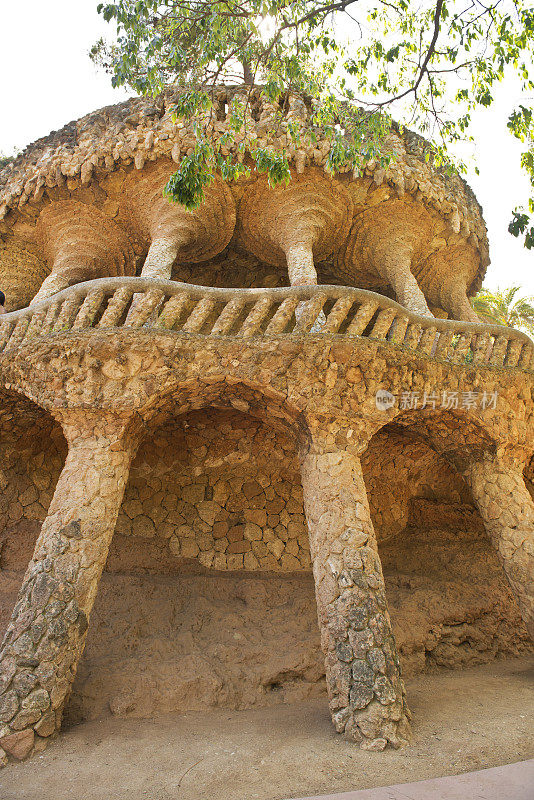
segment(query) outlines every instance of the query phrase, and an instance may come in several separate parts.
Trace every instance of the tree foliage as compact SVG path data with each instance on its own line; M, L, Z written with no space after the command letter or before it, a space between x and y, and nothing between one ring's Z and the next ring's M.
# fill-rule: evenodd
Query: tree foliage
M530 335L534 333L534 298L530 297L518 296L521 287L516 286L503 289L498 289L494 292L483 288L472 300L472 305L475 311L483 321L527 331Z
M111 72L114 86L128 86L142 94L157 94L168 84L183 88L182 100L175 109L176 117L190 117L209 108L208 89L226 81L260 84L268 98L277 100L293 90L320 99L311 122L323 128L332 139L329 167L334 171L341 163L360 169L365 158L389 159L381 144L390 125L390 115L434 141L429 156L439 165L451 167L450 149L457 140L468 138L473 111L492 104L495 85L511 72L518 77L526 97L534 88L531 65L534 42L534 9L523 0L373 0L137 0L118 0L97 6L104 19L117 25L117 38L110 46L98 41L91 56ZM203 188L217 168L236 178L245 169L239 160L224 158L198 128L198 148L182 164L167 188L169 196L192 207L201 199ZM534 136L532 110L525 100L508 118L509 132L523 143L522 165L530 177L533 190L527 209L517 208L508 230L525 238L526 247L534 247L534 231L528 215L534 212ZM252 153L258 168L263 167L272 182L288 179L288 170L279 156L268 151ZM241 129L247 108L233 109L236 133Z
M14 161L16 157L16 155L6 155L0 152L0 170L4 168L6 166Z

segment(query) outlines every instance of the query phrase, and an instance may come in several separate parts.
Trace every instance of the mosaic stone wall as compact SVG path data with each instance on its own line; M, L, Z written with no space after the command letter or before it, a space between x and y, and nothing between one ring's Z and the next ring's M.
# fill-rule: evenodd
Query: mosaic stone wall
M132 467L116 529L118 534L150 538L163 536L172 555L186 559L196 558L203 566L216 569L279 570L290 571L310 569L309 550L303 508L299 469L294 442L288 437L241 413L210 410L189 414L185 421L172 422L142 444Z

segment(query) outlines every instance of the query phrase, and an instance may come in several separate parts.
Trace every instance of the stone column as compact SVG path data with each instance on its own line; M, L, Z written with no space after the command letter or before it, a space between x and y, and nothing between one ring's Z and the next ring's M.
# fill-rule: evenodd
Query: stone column
M473 309L467 295L467 284L464 275L458 275L453 278L447 275L447 281L440 282L437 289L437 297L438 305L446 311L452 319L479 323L482 321Z
M433 316L429 308L425 297L416 279L411 270L411 266L413 251L413 242L408 238L407 242L397 237L385 236L377 242L372 250L373 256L373 262L380 275L389 282L395 293L396 298L399 303L412 312L429 317Z
M134 275L135 263L134 253L127 236L121 227L95 208L76 201L57 201L43 210L37 224L37 231L50 271L31 303L37 303L70 286L83 281L103 277L111 276Z
M107 556L137 440L131 431L132 419L99 412L61 412L60 417L69 448L67 457L29 565L0 652L0 748L16 758L23 758L31 752L36 735L47 738L59 729L63 712L84 646L88 624L99 581Z
M398 302L412 312L429 317L433 316L428 306L427 300L412 270L413 263L417 261L418 255L424 242L432 238L432 229L427 213L417 214L402 205L386 203L383 208L376 206L355 216L350 234L341 246L334 260L343 270L350 271L363 269L371 274L375 273L393 289Z
M166 235L162 234L152 240L141 273L141 277L145 278L167 280L171 278L173 265L182 246L188 243L184 236L182 241L179 236L170 234Z
M396 748L410 739L409 716L399 662L386 602L384 581L359 458L347 450L330 450L321 442L315 441L301 450L302 479L305 511L308 525L322 647L325 657L327 684L333 723L338 731L359 742L363 749L382 750L389 744Z
M282 247L286 256L288 275L291 286L317 285L317 274L314 262L311 236L305 234L300 238L297 231L292 233L286 243L285 239ZM325 313L321 310L316 321L309 332L317 332L321 330L326 321ZM299 320L305 309L305 303L299 303L295 311L296 319Z
M289 281L292 286L313 285L317 285L317 274L314 263L312 243L304 236L302 241L290 241L284 244L284 250L286 257Z
M516 465L502 463L487 456L483 460L470 464L464 474L491 540L497 551L503 567L519 605L522 616L530 635L534 641L534 504L525 484L521 467Z

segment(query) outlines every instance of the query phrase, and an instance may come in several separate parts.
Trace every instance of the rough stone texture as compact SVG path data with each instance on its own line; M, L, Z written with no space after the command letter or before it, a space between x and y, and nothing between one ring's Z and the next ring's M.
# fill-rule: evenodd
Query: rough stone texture
M124 231L104 214L96 209L78 201L59 201L48 206L40 215L36 229L37 237L51 271L43 283L32 302L38 302L70 285L95 278L110 276L131 275L135 272L135 263L133 250Z
M525 460L532 451L532 410L529 397L530 375L520 369L460 365L401 351L385 341L328 339L319 336L242 340L185 336L149 328L132 328L112 331L90 329L65 333L11 350L1 363L6 384L47 404L52 398L58 415L60 406L81 403L144 420L145 436L149 436L175 416L214 405L222 409L237 409L289 433L303 444L319 432L328 450L348 454L357 442L362 450L370 434L394 422L415 436L422 436L437 452L444 453L450 461L458 454L457 469L464 470L471 460L478 462L482 453L493 453L497 442L512 444ZM380 387L394 391L427 391L431 385L454 387L461 395L476 390L498 391L499 405L483 408L477 403L448 413L432 406L407 412L396 405L385 411L376 407L374 392ZM361 695L352 694L354 704L372 704L358 719L373 740L383 723L373 713L387 709L389 685L376 682L376 690L387 703L369 698L369 671L350 677ZM36 708L18 718L16 724L38 725L45 710L35 721ZM11 709L12 696L7 689L5 714L12 720L23 708ZM381 656L373 653L368 669L380 671ZM349 727L350 735L365 735L361 727ZM388 729L388 740L398 743L394 730ZM6 662L6 673L10 682L12 665ZM6 409L12 403L6 395Z
M413 134L392 130L386 145L395 157L387 173L370 160L360 177L343 168L333 179L323 170L331 144L321 131L309 129L309 106L296 96L288 98L286 118L254 88L247 129L233 133L229 151L243 143L247 152L259 145L286 150L292 163L293 179L289 186L269 189L263 177L256 174L229 187L217 180L207 193L207 201L192 213L167 203L160 193L175 165L193 149L193 121L172 123L171 109L177 95L167 91L155 102L137 98L100 110L31 145L20 158L0 172L0 281L7 292L9 309L21 307L39 291L43 277L50 273L38 295L38 300L68 284L101 270L99 254L90 253L96 242L81 244L74 255L56 257L57 226L49 226L46 216L74 221L67 208L78 207L77 218L97 219L113 240L122 240L118 251L131 267L134 251L138 269L147 277L170 277L174 263L205 261L227 247L231 259L244 246L252 263L286 265L292 285L315 283L317 271L341 275L350 284L395 293L398 300L413 311L431 315L427 302L457 318L474 319L466 296L479 288L488 261L486 232L478 204L463 181L434 169L424 160L425 142ZM243 87L221 88L215 100L215 113L199 121L215 139L228 133L227 110L243 99ZM297 148L286 134L288 123L301 127L301 142ZM109 254L107 275L116 274L117 255ZM83 224L78 231L80 243L86 241Z
M11 732L26 730L33 743L33 730L29 729L52 711L55 717L55 729L59 728L62 713L83 647L98 583L105 562L126 480L127 472L136 441L125 431L131 420L87 413L82 416L67 413L60 416L69 447L66 460L21 587L0 651L1 676L0 705L2 720L9 726L3 740L3 749L16 757L25 757L31 748L28 738L16 738L16 753L10 751ZM50 725L43 725L40 730L53 732Z
M240 205L238 241L263 261L278 266L286 264L291 285L317 284L317 275L314 262L320 262L331 256L348 233L352 214L352 197L343 187L327 177L323 171L311 168L304 176L296 175L288 187L283 184L270 188L266 179L258 180L245 194Z
M143 169L141 173L131 172L122 184L116 220L123 224L141 248L149 246L141 275L148 278L170 278L174 263L188 263L208 260L224 249L231 239L235 225L235 203L231 192L227 185L218 179L206 189L204 201L195 211L188 211L178 203L171 203L163 196L162 189L175 171L175 165L164 160Z
M170 522L165 506L183 503L182 488L216 486L221 479L240 487L252 475L261 485L276 477L277 499L301 488L295 444L286 432L278 432L237 409L192 412L177 422L168 421L144 439L134 460L91 621L86 647L66 712L67 721L93 718L104 713L141 716L220 705L240 708L281 702L325 692L323 660L320 651L310 566L302 567L299 579L287 574L289 564L283 557L269 559L269 576L257 569L255 578L219 572L201 565L202 549L193 559L174 554L170 548L169 525L176 531L181 521ZM388 425L373 437L361 460L385 575L389 608L403 670L408 675L436 666L452 667L480 663L498 656L517 654L529 649L528 640L495 554L491 551L467 486L442 457L406 429ZM5 627L23 577L20 571L29 561L67 450L60 426L45 415L18 402L3 421L4 516L0 562L0 629ZM142 502L146 516L154 522L149 537L131 535L131 521L123 509ZM199 543L209 539L210 531L197 515L193 524ZM43 493L38 507L19 504L19 496L31 499L34 489ZM46 713L34 728L43 737L52 732ZM19 692L34 689L29 669L18 683ZM307 534L300 540L303 561L310 565ZM231 512L240 519L255 508ZM242 492L232 493L233 500L245 504Z
M460 528L467 530L481 528L482 524L472 505L472 498L465 483L457 472L422 438L414 434L409 430L394 423L384 427L373 436L367 449L361 457L363 472L369 500L372 520L379 542L394 536L411 524L424 530L429 525L434 528L445 528L455 525L453 510L458 505L464 513L464 519L460 520ZM430 506L438 509L434 519L429 519L429 507L421 518L417 517L413 502L419 499L429 501ZM444 517L439 515L440 501L446 510Z
M254 90L246 129L239 132L245 147L288 145L284 124L300 124L302 149L290 149L294 180L271 191L256 173L230 187L217 178L203 206L191 214L163 202L160 192L173 167L194 145L192 122L172 123L170 91L151 104L136 99L96 113L37 143L0 175L0 280L13 309L79 280L109 275L64 289L0 321L1 593L19 593L0 653L0 761L24 757L57 731L80 662L99 579L107 559L107 575L95 632L72 697L71 719L102 712L139 714L225 703L239 707L322 691L322 674L312 619L310 561L313 568L328 691L335 727L371 751L399 745L410 737L401 670L467 663L526 648L526 632L494 554L489 556L481 525L484 520L527 624L532 624L532 578L534 411L532 388L534 348L528 336L507 329L474 323L467 296L478 288L488 257L479 206L466 186L425 164L421 139L393 131L388 144L398 157L387 174L369 162L361 176L323 172L330 143L308 131L309 107L300 97L288 96L286 120ZM214 137L225 134L228 107L244 98L242 87L216 94L216 115L200 120ZM212 284L211 288L159 279L171 277ZM171 587L185 575L189 584L174 595ZM325 279L357 286L315 285ZM126 657L116 648L126 640Z
M189 415L184 421L167 425L143 443L134 462L116 529L118 534L149 538L164 537L172 556L188 559L196 558L203 566L221 570L272 570L297 571L310 567L308 541L294 441L285 434L276 432L243 413L211 411Z
M518 600L523 619L530 634L534 639L534 505L525 484L521 469L515 465L487 458L477 463L471 463L465 473L486 528L498 553L513 590Z
M364 746L376 746L379 740L397 747L410 737L409 718L398 658L387 607L384 581L359 460L356 455L348 451L330 450L324 441L315 439L302 453L302 477L306 514L308 525L322 647L325 657L327 685L333 721L338 732L343 732Z
M33 748L34 744L34 732L31 728L27 729L1 737L0 742L3 749L7 754L18 760L22 760L27 757Z
M230 574L184 575L184 565L146 558L154 540L143 541L133 550L130 537L114 537L93 611L85 650L65 713L67 724L111 713L121 716L147 717L170 711L188 711L217 706L239 708L287 702L303 697L325 695L324 660L321 654L312 574L298 576ZM414 527L378 547L384 568L388 605L405 677L430 669L464 667L530 651L529 640L497 559L484 534L469 533L465 530L445 531L428 527L424 533ZM15 600L23 575L10 569L0 572L0 607L4 613L1 628ZM447 512L440 506L442 519Z

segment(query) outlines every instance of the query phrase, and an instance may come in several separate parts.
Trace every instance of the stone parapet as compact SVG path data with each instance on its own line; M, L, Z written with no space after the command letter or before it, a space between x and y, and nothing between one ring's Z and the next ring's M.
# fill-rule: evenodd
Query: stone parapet
M308 335L352 339L357 336L382 341L406 351L423 355L429 358L461 365L470 364L477 368L488 366L530 370L533 363L534 345L529 337L519 331L495 325L431 318L413 313L389 298L365 290L338 286L307 286L267 289L223 289L166 281L124 277L88 281L69 288L27 308L4 315L0 323L0 353L53 334L88 329L151 329L212 337L235 337L243 339L285 336L299 337Z

